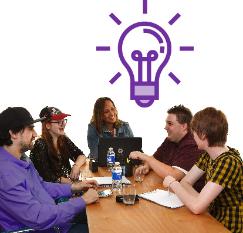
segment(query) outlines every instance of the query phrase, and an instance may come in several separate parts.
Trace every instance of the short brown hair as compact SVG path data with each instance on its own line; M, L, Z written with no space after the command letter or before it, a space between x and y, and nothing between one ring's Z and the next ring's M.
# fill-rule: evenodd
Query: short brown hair
M227 140L228 128L228 123L225 115L223 112L212 107L208 107L196 113L192 120L192 122L191 127L194 132L196 132L200 139L204 134L208 141L208 143L210 147L215 146L224 146Z
M168 114L175 114L178 122L181 124L187 124L188 128L188 130L190 130L190 126L192 118L192 114L189 108L184 107L186 106L180 105L176 105L178 106L174 106L167 111Z

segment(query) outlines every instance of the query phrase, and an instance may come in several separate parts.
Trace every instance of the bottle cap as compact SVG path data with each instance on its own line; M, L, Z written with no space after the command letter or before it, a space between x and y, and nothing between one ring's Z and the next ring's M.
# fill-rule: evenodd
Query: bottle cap
M120 165L120 162L115 162L116 167L117 166Z

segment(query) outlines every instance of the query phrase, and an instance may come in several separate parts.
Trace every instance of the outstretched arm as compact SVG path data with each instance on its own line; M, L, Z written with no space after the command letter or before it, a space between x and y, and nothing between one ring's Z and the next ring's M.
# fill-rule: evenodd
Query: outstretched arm
M205 173L196 166L194 166L180 183L170 176L167 176L164 180L163 185L167 188L171 188L186 206L195 214L199 214L205 212L212 201L222 192L223 188L221 185L209 181L204 187L199 194L193 189L192 185Z
M161 162L156 159L152 156L142 153L138 151L135 151L130 153L129 157L135 159L139 159L145 162L146 170L151 169L153 169L155 173L164 179L165 177L169 175L174 177L177 180L181 180L185 175L185 173L178 169Z

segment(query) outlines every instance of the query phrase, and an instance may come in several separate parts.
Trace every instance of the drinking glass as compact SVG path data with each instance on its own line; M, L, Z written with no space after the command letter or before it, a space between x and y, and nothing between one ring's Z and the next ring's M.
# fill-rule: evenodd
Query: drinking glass
M123 185L122 189L123 199L123 203L127 205L133 205L135 202L136 194L136 190L135 186L131 184L132 185Z
M141 170L141 166L136 166L134 169L134 180L137 182L143 182L144 178L144 176L145 176Z

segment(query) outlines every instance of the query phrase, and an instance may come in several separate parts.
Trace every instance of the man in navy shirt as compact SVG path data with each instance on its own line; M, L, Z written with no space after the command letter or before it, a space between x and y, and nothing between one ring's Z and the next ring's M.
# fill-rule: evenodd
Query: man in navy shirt
M97 191L91 187L96 185L95 181L88 182L79 182L71 184L64 184L44 182L35 169L32 163L25 159L22 155L33 146L33 141L37 135L34 129L34 123L43 119L34 120L30 114L25 108L19 107L14 107L5 109L0 115L0 226L2 230L11 231L28 227L43 232L54 232L58 229L61 232L71 232L74 228L82 225L71 226L71 221L76 215L85 211L86 205L97 201L98 197ZM73 192L74 193L82 190L88 190L82 197L72 198L67 202L57 205L54 200L62 196L71 197Z

